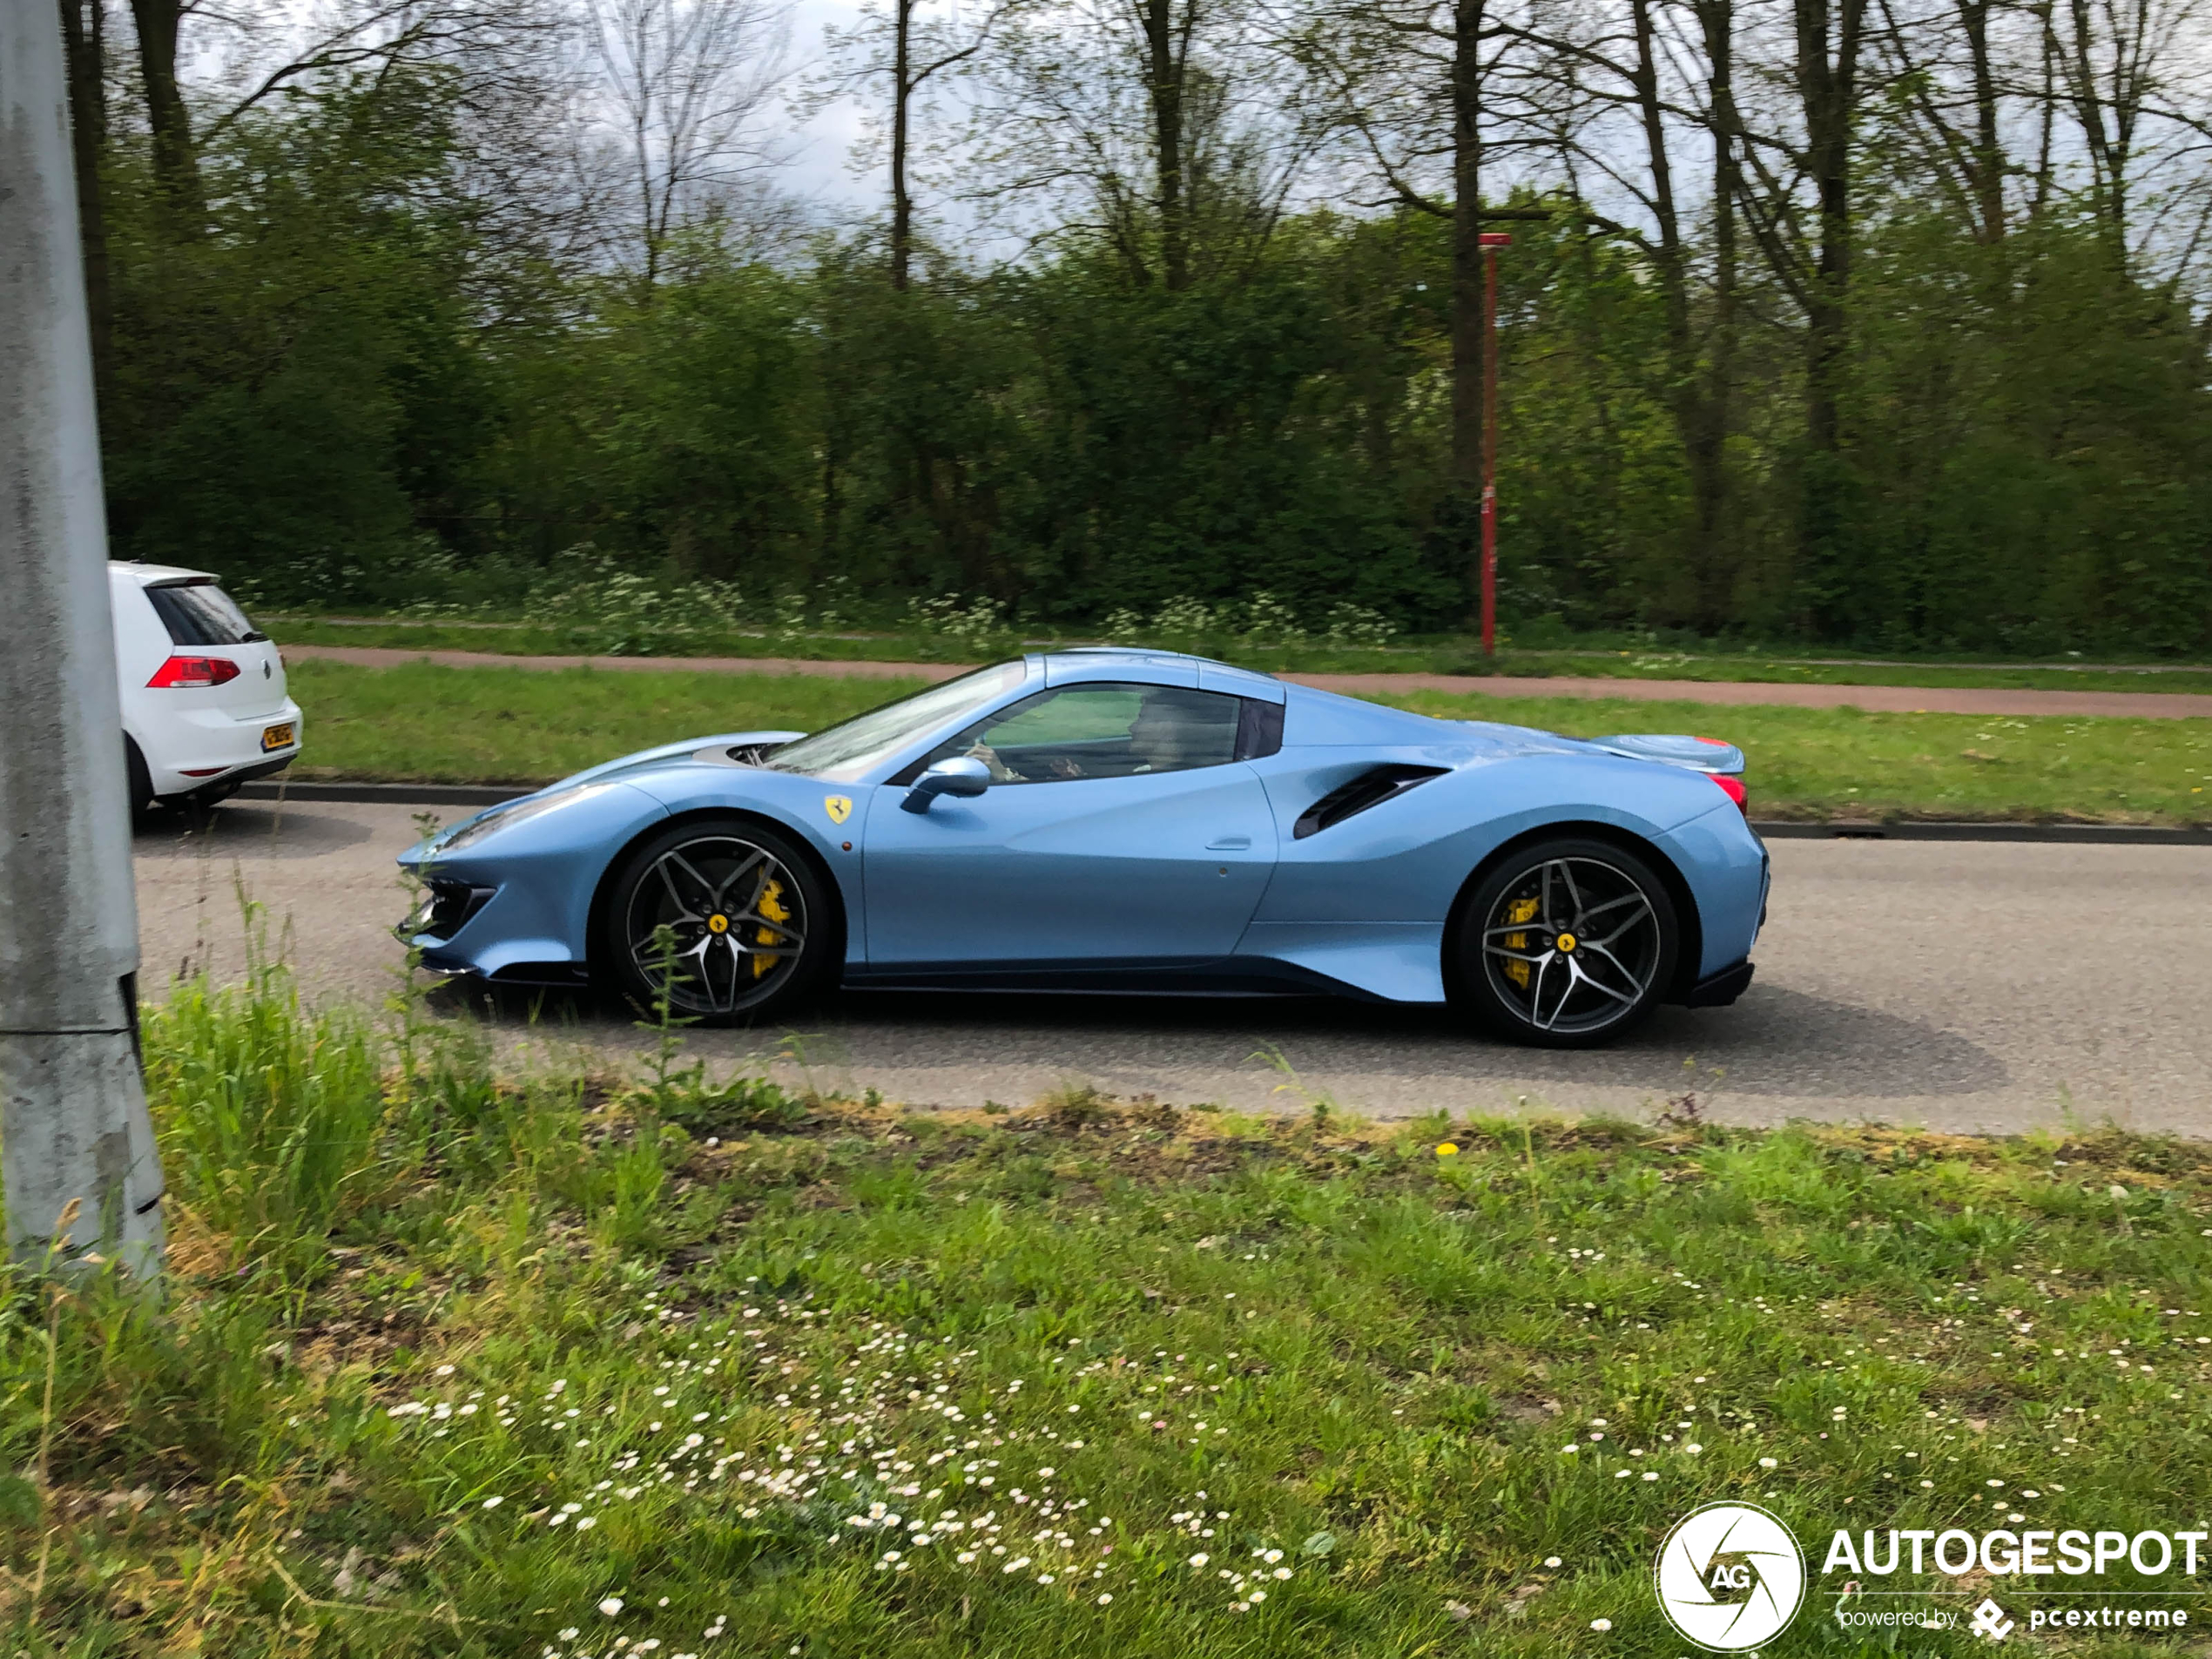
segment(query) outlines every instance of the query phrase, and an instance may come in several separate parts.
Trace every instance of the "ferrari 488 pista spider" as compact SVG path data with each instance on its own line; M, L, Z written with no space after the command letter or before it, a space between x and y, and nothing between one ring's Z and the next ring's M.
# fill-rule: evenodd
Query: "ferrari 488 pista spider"
M1323 992L1405 1003L1455 1002L1498 1035L1539 1044L1581 1047L1615 1036L1661 1002L1730 1003L1746 986L1767 891L1768 858L1744 817L1741 752L1706 738L1647 736L1578 740L1513 726L1428 718L1180 654L1105 647L1031 656L974 671L819 732L751 732L689 739L607 763L441 832L400 857L421 880L422 902L399 931L429 969L516 983L604 983L644 1007L664 993L678 1014L713 1023L759 1020L829 986L1236 994Z

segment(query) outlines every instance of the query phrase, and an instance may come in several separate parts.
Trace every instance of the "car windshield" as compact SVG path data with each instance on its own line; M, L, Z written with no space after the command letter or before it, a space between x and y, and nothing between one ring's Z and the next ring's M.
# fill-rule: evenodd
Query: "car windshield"
M980 669L802 738L777 751L762 764L772 769L792 772L834 781L855 781L914 742L1022 685L1027 676L1026 663L1019 659Z
M173 643L179 645L231 645L266 640L268 635L254 628L242 610L209 578L190 578L149 584L145 591L165 626Z

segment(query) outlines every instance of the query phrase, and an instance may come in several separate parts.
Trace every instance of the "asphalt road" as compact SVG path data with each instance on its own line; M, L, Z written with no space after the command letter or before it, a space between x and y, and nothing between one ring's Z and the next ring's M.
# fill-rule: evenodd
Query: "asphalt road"
M2212 1134L2212 847L1777 840L1771 912L1752 989L1731 1009L1664 1011L1628 1042L1595 1053L1554 1054L1501 1046L1467 1035L1447 1014L1347 1003L842 994L791 1027L691 1034L695 1048L720 1064L765 1061L786 1077L931 1107L1025 1103L1069 1082L1172 1101L1293 1111L1324 1096L1346 1110L1378 1116L1542 1108L1648 1113L1692 1088L1712 1116L1744 1123L1871 1120L1964 1130L2109 1120L2132 1129ZM401 806L233 802L198 834L174 821L139 833L136 850L146 993L197 968L235 977L246 960L238 892L258 900L271 944L295 965L311 997L376 999L395 985L402 954L387 930L406 906L390 860L415 833ZM623 1015L579 998L554 997L536 1011L515 996L482 1011L514 1058L621 1063L641 1038ZM462 1018L472 999L448 988L434 1006Z

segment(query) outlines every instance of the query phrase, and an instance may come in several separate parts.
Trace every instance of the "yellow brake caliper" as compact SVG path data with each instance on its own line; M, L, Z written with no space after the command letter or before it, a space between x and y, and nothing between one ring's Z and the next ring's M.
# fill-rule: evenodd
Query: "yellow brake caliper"
M759 913L769 921L779 924L790 921L791 912L782 902L781 883L772 880L767 884L758 906ZM762 977L780 957L756 954L752 958L752 972L755 978ZM757 929L757 942L762 945L775 945L783 935L774 927L764 926Z
M1540 907L1540 900L1534 898L1514 901L1508 909L1507 920L1509 925L1526 923L1534 919ZM1524 961L1510 960L1506 962L1504 970L1507 976L1523 989L1528 988L1531 974L1530 965ZM1507 949L1520 951L1527 950L1528 934L1521 933L1507 934L1504 941Z

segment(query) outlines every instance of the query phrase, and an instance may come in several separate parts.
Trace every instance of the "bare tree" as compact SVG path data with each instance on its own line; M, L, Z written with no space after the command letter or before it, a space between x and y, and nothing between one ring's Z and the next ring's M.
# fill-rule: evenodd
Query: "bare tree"
M191 0L131 0L142 87L145 100L154 173L179 228L195 233L205 220L192 130L178 70L183 21L192 10Z
M1265 49L1258 13L1246 0L1038 0L1008 15L974 70L969 199L988 212L1015 201L1048 199L1068 212L1058 228L1081 226L1104 233L1134 280L1179 291L1208 272L1225 269L1267 239L1312 151L1310 126L1297 115L1298 90L1282 59Z
M1477 569L1475 533L1484 468L1484 392L1487 343L1483 301L1485 272L1480 238L1486 226L1550 219L1553 207L1494 207L1484 201L1485 179L1526 179L1523 158L1556 150L1581 94L1537 54L1515 54L1514 48L1534 38L1528 20L1507 0L1336 0L1291 37L1291 51L1321 86L1327 120L1351 142L1352 161L1380 183L1383 199L1447 222L1451 246L1449 480L1441 529L1460 544L1472 586Z
M892 287L903 291L910 281L915 238L914 172L915 123L928 89L941 78L974 60L990 43L995 30L1023 0L995 0L963 26L954 6L942 12L928 10L926 0L887 0L887 7L869 6L855 27L826 30L827 44L841 67L817 96L819 100L858 91L880 79L888 83L887 165L892 214L888 264Z
M73 162L97 401L104 411L111 404L113 306L102 172L108 139L105 73L105 0L59 0L71 129Z
M785 148L770 119L790 70L788 9L778 0L590 0L594 48L616 114L633 206L629 241L646 292L658 282L671 237L691 222L726 210L785 158Z

